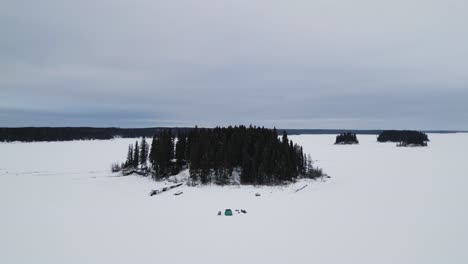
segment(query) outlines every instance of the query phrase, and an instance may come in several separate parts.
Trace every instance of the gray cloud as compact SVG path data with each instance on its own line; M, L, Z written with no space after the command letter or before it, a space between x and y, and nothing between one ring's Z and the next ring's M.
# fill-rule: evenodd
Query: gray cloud
M106 126L210 125L248 123L268 126L306 128L408 128L431 129L468 129L468 31L465 11L468 7L465 1L394 1L386 3L368 0L348 1L193 1L106 0L102 1L46 1L11 1L0 4L0 126L79 125Z

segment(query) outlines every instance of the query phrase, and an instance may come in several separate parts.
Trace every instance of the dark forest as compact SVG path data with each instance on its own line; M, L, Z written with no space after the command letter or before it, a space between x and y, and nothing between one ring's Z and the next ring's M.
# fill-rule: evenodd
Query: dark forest
M399 143L399 146L427 146L427 142L429 141L428 135L420 131L416 131L404 130L400 131L396 130L388 130L382 132L377 139L378 142L395 142Z
M348 132L346 132L336 136L336 139L335 144L358 144L359 142L357 138L356 134Z
M288 135L284 131L280 139L276 129L268 129L257 127L238 126L225 128L217 127L213 129L195 128L185 132L174 133L169 128L154 136L150 147L146 139L129 146L127 160L122 166L122 170L137 169L149 172L156 181L169 176L174 175L185 169L189 169L191 180L203 184L211 183L220 184L235 183L237 174L241 184L275 184L292 181L300 177L315 178L323 176L322 171L313 167L311 156L303 154L303 148L288 139Z

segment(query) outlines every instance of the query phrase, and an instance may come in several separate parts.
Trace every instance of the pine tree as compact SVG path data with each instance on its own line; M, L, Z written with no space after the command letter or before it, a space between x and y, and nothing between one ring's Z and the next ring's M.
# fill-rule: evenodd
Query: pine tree
M127 158L126 161L125 166L126 168L133 167L133 146L131 143L128 148Z
M186 156L187 142L187 138L184 134L180 134L177 139L176 147L175 152L176 166L176 170L180 171L186 163Z
M159 179L159 171L157 159L158 154L157 153L159 150L159 136L155 135L153 138L150 151L149 154L149 160L151 164L153 172L153 178L155 179Z
M140 160L139 160L142 167L142 168L146 168L147 166L148 155L149 147L147 142L146 141L145 137L143 137L142 140L141 145L140 156Z
M140 158L139 149L138 141L135 142L135 143L133 159L133 167L137 168L139 164L139 156Z
M173 160L174 156L174 139L170 130L165 130L154 136L150 153L150 161L152 165L156 179L167 176L172 173L174 174L180 172L176 170Z

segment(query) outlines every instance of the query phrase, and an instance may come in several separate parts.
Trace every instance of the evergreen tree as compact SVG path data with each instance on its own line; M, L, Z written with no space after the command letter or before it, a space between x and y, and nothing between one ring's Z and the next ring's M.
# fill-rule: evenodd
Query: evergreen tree
M139 162L140 162L142 168L146 168L147 166L148 155L149 147L145 137L142 138L140 154L140 158Z
M153 172L154 170L153 178L155 179L159 179L157 171L158 171L157 156L157 152L159 148L159 138L156 134L153 138L150 151L149 154L149 161L151 164Z
M139 164L139 156L140 158L139 149L138 141L135 142L135 143L133 159L133 167L137 168Z
M154 170L155 178L159 179L159 178L168 176L172 173L173 174L179 172L175 168L173 160L174 156L174 139L171 130L164 130L153 138L152 146L150 153L150 161Z
M186 163L187 140L187 137L184 135L186 134L182 134L178 135L175 152L176 166L176 170L179 171L181 170Z
M126 168L131 167L133 167L134 162L133 161L133 146L131 143L128 148L127 158L126 161L125 166Z

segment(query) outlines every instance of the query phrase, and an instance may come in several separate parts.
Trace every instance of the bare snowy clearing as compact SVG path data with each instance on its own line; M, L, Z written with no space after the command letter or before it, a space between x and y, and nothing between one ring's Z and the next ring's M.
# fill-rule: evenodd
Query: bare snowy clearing
M0 143L0 263L271 263L468 263L468 215L466 211L468 179L465 160L468 147L468 134L432 134L427 148L401 148L392 143L377 143L375 136L357 135L361 145L333 145L335 135L311 135L291 136L292 140L303 146L331 178L326 183L302 181L290 186L278 187L228 186L180 187L152 197L147 196L150 190L161 188L165 185L139 176L116 177L110 171L111 162L124 161L127 147L135 139L126 139L41 143ZM226 209L246 209L248 214L236 214L232 217L217 216L217 212ZM305 184L309 185L298 193L294 191ZM172 195L179 190L184 192L178 196ZM256 197L257 191L263 195Z

